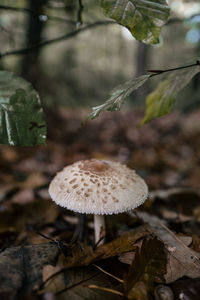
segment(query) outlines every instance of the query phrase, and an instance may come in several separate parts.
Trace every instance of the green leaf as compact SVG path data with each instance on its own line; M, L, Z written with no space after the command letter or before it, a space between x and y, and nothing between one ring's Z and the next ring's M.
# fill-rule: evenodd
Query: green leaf
M15 146L32 146L41 144L45 144L46 136L46 124L44 118L44 114L40 102L39 96L30 83L21 78L16 76L11 72L4 71L0 71L0 143Z
M144 75L130 80L118 86L112 91L111 92L110 96L107 101L103 104L92 108L92 112L89 114L88 118L94 119L95 118L104 110L113 111L117 111L121 109L121 107L124 103L127 98L133 91L137 89L144 84L151 75Z
M128 28L132 34L136 39L145 43L152 44L158 43L159 39L159 35L161 28L167 20L169 16L169 8L165 0L101 0L100 3L104 10L105 15L115 20L120 24Z
M160 282L164 281L164 275L166 272L167 258L167 254L165 250L164 243L156 238L152 239L147 239L143 241L141 249L137 248L136 254L129 271L127 275L125 276L124 281L124 285L125 293L128 299L146 299L144 296L150 293L154 290L154 282Z
M200 65L195 65L195 66L174 71L170 72L164 80L158 85L157 89L148 95L146 99L146 110L145 115L141 123L143 124L148 122L154 119L165 115L171 111L173 107L175 102L175 98L179 92L183 89L200 70Z

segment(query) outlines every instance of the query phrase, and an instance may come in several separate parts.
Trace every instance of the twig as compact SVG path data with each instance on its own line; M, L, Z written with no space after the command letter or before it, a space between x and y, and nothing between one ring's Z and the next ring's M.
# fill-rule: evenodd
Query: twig
M116 290L112 289L99 286L95 285L89 285L88 288L95 289L97 289L109 292L113 294L115 294L123 297L124 295L124 294Z
M18 12L22 12L30 14L35 17L40 19L42 22L42 16L44 15L39 14L33 10L32 10L28 8L15 7L11 6L0 5L0 10L8 10ZM77 22L72 20L61 18L60 17L47 15L45 13L45 21L56 21L69 24L76 25Z
M191 65L182 66L174 68L163 70L148 70L146 71L154 74L151 74L151 77L154 76L164 73L174 71L183 69L188 68L199 65L200 67L200 61L198 60L197 59L196 63L190 64Z
M47 236L38 231L36 231L37 234L46 239L51 241L52 242L53 242L57 244L58 241L55 240L50 237Z
M197 13L190 16L191 17L183 18L176 18L178 17L169 18L167 22L166 21L165 25L172 25L178 23L184 22L188 22L191 21L194 17L199 16L200 16L200 13Z
M95 273L95 274L91 276L86 279L82 280L77 283L74 284L59 291L55 293L56 296L59 295L64 292L68 291L68 290L78 286L79 285L84 283L94 278L99 275L99 273Z
M72 256L72 243L70 243L68 244L61 240L53 239L52 238L45 235L38 231L36 231L36 233L46 239L51 241L52 242L56 244L60 252L64 254L64 256Z
M104 236L100 237L100 238L95 244L93 248L93 250L96 250L97 247L104 238L105 240L105 236Z
M123 280L108 272L103 269L97 265L95 264L92 265L94 266L102 272L111 277L118 281L118 282L123 283L124 283L124 280Z
M53 39L45 40L30 47L23 48L11 51L3 52L5 53L0 53L0 59L6 56L17 55L21 55L29 53L36 49L41 48L48 45L59 42L64 40L69 39L75 36L84 31L100 26L113 24L117 24L116 22L110 21L96 21L98 22L88 24L88 25L77 29L69 33L63 35L59 37Z
M82 1L82 0L77 1L79 2L79 6L77 16L77 25L79 26L83 24L82 16L84 7Z

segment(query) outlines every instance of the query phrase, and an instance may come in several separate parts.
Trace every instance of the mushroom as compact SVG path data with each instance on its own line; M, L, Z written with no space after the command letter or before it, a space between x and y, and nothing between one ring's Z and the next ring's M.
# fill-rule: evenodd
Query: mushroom
M90 159L92 160L82 160L66 167L60 172L57 174L50 184L49 189L49 193L52 199L59 205L75 212L87 214L94 214L95 244L102 238L102 233L105 232L105 226L104 215L115 214L131 210L142 204L147 197L148 191L148 187L142 178L135 173L135 171L120 163L106 160Z

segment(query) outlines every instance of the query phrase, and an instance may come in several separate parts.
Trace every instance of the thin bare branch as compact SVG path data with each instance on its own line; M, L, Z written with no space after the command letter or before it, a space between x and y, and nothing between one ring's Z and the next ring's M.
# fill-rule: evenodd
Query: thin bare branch
M11 51L7 51L2 53L0 53L0 59L7 56L16 55L21 55L29 53L38 48L41 48L48 45L59 42L64 40L69 39L75 36L84 31L100 26L113 24L117 24L116 22L110 21L98 21L94 23L91 23L83 27L82 27L56 38L42 41L30 47L23 48Z
M82 0L77 1L79 2L79 6L77 16L77 20L78 26L82 25L83 23L82 14L83 16L83 10L84 8Z
M200 61L198 60L194 63L189 65L183 66L178 67L169 69L161 70L148 70L147 72L153 73L151 75L151 77L154 76L164 73L174 71L183 69L193 67L199 65L200 65Z
M27 13L30 14L35 17L38 18L41 22L45 21L55 21L64 23L69 24L76 25L77 22L76 21L63 18L55 16L47 15L48 14L43 15L39 14L33 10L29 9L30 8L17 7L2 5L0 5L0 10L7 10L11 11Z

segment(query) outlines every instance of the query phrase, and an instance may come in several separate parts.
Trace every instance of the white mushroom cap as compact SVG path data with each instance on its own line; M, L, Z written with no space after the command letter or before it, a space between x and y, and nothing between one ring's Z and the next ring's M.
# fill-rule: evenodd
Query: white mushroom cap
M135 171L119 163L105 160L91 159L92 160L79 161L69 166L65 167L62 171L58 173L52 181L49 188L49 193L52 199L59 205L73 211L81 213L101 215L108 214L116 214L122 212L131 210L142 204L146 200L148 193L148 187L142 178L135 173Z

